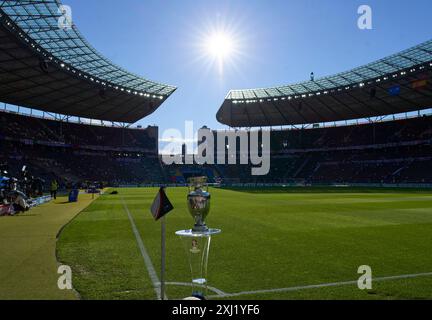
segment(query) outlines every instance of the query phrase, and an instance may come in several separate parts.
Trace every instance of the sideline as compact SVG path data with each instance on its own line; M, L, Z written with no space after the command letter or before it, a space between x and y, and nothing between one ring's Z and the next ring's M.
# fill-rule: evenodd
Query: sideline
M62 228L95 200L99 197L97 195L94 200L90 194L80 194L78 203L67 203L67 197L60 197L49 203L36 207L25 213L8 217L0 217L0 300L60 300L79 299L74 290L60 290L57 286L57 282L60 275L57 273L59 264L56 257L56 247L57 237Z
M146 267L151 280L158 300L161 300L160 287L160 281L158 277L150 257L145 247L140 234L137 228L133 218L125 202L123 197L121 198L124 209L128 216L138 246ZM163 298L168 301L168 298L165 293Z

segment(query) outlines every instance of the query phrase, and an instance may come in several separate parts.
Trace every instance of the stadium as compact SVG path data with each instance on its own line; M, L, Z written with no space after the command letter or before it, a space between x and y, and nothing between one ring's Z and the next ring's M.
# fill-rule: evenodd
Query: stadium
M193 225L186 199L189 184L198 177L205 177L211 196L211 210L206 223L223 231L212 239L204 294L208 300L337 300L348 299L365 300L432 299L432 259L428 254L432 241L432 39L350 70L319 78L312 73L309 80L282 86L229 91L213 115L223 129L211 129L200 123L211 135L232 134L234 139L223 142L223 161L200 164L166 164L160 142L161 133L158 125L135 125L176 99L176 86L159 83L125 70L98 52L80 32L74 23L58 26L66 10L58 0L0 1L0 136L1 193L0 218L0 300L119 300L182 299L192 295L188 261L176 232ZM252 163L229 162L229 158L241 159L240 132L251 140L254 132L269 134L270 169L267 175L252 175ZM150 210L158 190L165 192L173 208L162 225L154 222ZM371 266L373 287L359 289L360 266ZM64 288L59 285L64 265L72 273ZM182 141L179 156L182 161L193 153ZM166 259L161 259L161 228L166 242ZM263 155L265 146L262 140L258 152ZM221 150L214 147L216 158Z

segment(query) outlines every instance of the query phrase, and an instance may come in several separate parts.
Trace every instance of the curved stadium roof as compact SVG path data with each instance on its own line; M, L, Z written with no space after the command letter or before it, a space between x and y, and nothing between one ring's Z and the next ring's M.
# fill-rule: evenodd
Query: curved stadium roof
M60 8L61 3L57 0L24 0L16 1L0 0L0 76L0 101L45 111L110 121L135 122L156 110L177 88L148 80L129 72L114 64L100 54L85 40L74 24L69 28L60 28L58 22L62 15Z
M311 81L278 87L242 90L231 90L217 114L217 121L235 127L244 127L286 125L306 124L364 118L418 110L432 106L431 78L432 56L432 39L419 45L377 61L345 72Z

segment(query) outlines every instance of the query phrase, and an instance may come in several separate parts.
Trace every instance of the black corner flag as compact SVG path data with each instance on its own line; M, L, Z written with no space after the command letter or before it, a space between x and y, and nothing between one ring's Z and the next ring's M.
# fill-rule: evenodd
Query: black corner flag
M164 301L166 297L165 294L165 257L166 251L165 247L166 237L166 219L163 217L174 208L173 207L168 198L165 192L165 188L161 187L158 192L154 200L150 210L155 220L157 221L162 218L161 229L161 268L160 291L160 299Z
M164 216L173 209L173 207L167 196L165 192L165 188L161 187L158 192L156 196L150 209L153 216L156 221L158 220Z

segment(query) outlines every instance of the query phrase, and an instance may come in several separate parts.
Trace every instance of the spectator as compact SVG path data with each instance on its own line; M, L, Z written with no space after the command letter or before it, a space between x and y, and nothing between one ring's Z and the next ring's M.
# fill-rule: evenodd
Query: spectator
M51 192L51 197L55 199L56 199L57 192L58 188L58 183L56 179L54 179L51 181L50 194Z

